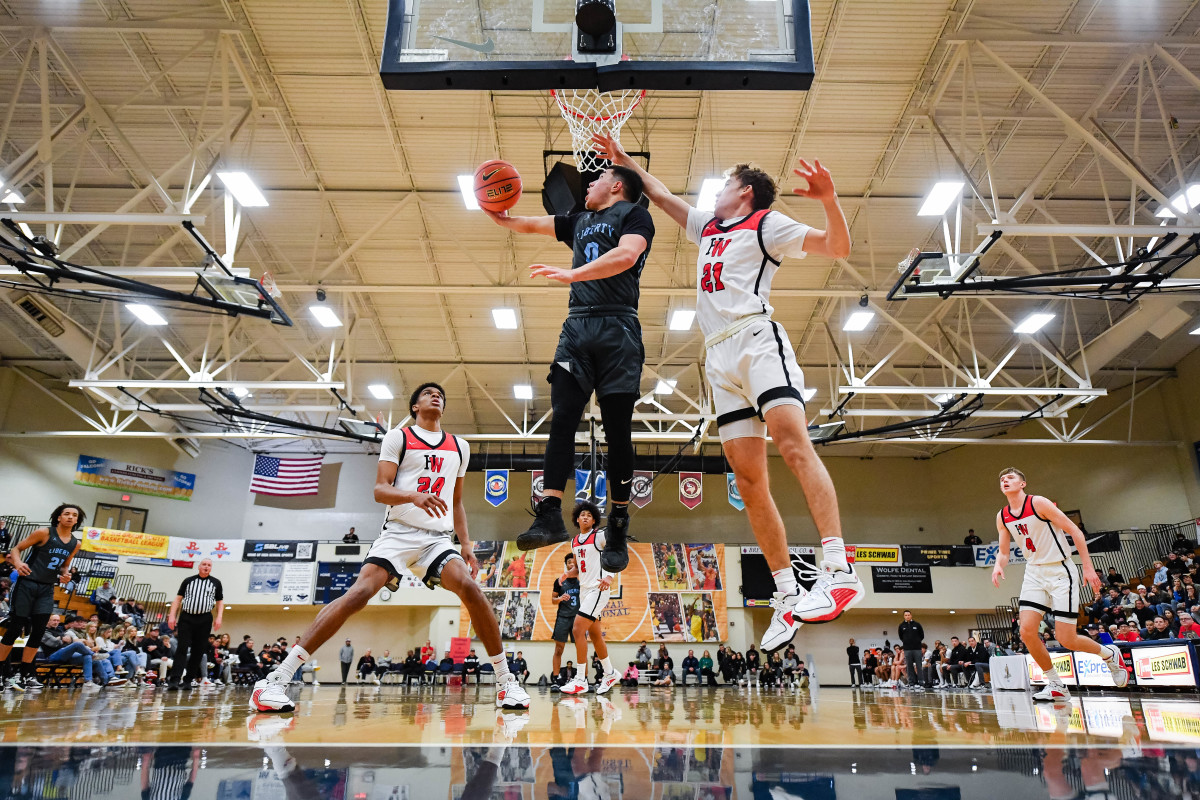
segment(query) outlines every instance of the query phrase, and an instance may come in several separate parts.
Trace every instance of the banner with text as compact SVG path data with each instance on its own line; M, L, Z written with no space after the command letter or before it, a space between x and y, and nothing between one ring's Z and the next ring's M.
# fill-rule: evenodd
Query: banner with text
M144 533L92 527L87 527L82 530L81 541L81 549L85 551L111 554L122 556L139 556L153 558L168 558L169 537Z
M173 560L182 561L197 561L207 558L215 561L232 561L239 560L243 551L243 539L190 539L182 537L170 537L167 557Z
M864 545L846 545L847 560L852 563L865 564L901 564L900 546Z
M930 565L917 565L915 566L875 566L871 568L872 573L873 591L877 593L933 593Z
M999 550L999 542L995 542L985 545L973 545L975 567L994 567ZM1014 544L1010 549L1010 564L1025 564L1026 560L1022 550Z
M901 545L902 563L906 565L957 566L975 566L974 549L969 545Z
M727 637L725 545L708 543L630 543L630 566L614 578L610 599L602 614L607 641L632 641L719 642ZM553 583L563 572L563 556L569 552L569 542L526 553L518 550L514 541L475 541L480 570L478 580L500 623L502 639L522 641L550 641L558 610L551 602ZM459 635L475 636L465 613L461 618Z
M79 455L74 483L80 485L186 501L190 501L195 485L196 478L194 474L162 469L86 455Z
M243 545L242 560L251 562L258 561L315 561L317 541L283 541L261 540L245 540Z

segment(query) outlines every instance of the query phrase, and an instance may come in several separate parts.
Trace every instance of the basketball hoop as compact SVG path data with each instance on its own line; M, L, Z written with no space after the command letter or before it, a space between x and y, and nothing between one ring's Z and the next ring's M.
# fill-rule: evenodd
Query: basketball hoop
M644 97L646 90L630 89L612 92L601 92L591 89L572 89L568 90L550 90L572 134L572 148L578 169L583 173L602 171L607 166L594 150L593 136L598 133L607 133L619 142L620 130Z

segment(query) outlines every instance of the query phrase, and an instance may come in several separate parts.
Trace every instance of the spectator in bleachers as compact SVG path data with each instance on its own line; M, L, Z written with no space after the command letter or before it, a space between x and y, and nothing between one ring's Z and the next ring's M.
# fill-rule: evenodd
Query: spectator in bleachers
M1177 616L1168 608L1162 611L1161 615L1167 624L1167 628L1170 632L1173 638L1178 638L1177 634L1180 626Z
M760 668L760 653L752 642L745 655L747 672L754 675Z
M471 649L464 660L464 685L467 678L474 675L476 679L476 684L480 683L480 663L475 650Z
M1179 621L1179 627L1176 633L1176 638L1187 639L1196 639L1200 638L1200 628L1191 614L1180 614Z
M1135 602L1134 608L1132 614L1136 619L1138 625L1142 630L1144 638L1144 632L1153 621L1156 613L1140 596Z
M695 676L699 684L700 672L699 660L694 656L694 650L688 650L688 653L682 662L681 667L682 682L686 685L688 676Z
M1166 566L1169 576L1173 576L1177 574L1181 574L1188 571L1188 567L1185 561L1184 562L1176 552L1172 552L1167 555L1166 562Z
M1166 621L1162 616L1155 616L1152 622L1145 632L1143 638L1146 641L1154 641L1171 639L1173 637Z
M717 686L716 676L713 659L710 655L708 650L705 650L699 660L700 674L701 678L705 680L709 686Z
M1169 573L1163 561L1157 559L1154 563L1155 575L1154 573L1153 582L1158 585L1166 584L1169 579Z
M419 653L415 650L409 650L404 662L404 677L406 686L410 686L415 679L420 685L424 670Z
M356 668L360 683L366 682L381 683L377 672L377 663L369 647L359 659Z
M782 664L778 652L767 655L762 662L759 686L762 687L772 688L780 685L783 679Z
M1193 554L1196 548L1196 540L1188 539L1182 531L1176 533L1176 537L1172 544L1172 550L1174 554L1185 555L1189 555Z
M723 662L719 666L722 679L725 684L735 684L740 676L738 668L738 664L741 654L726 652Z
M359 543L359 539L355 531L355 527L351 527L348 532L343 537L343 543L350 544L355 544Z
M93 657L92 650L76 637L82 622L76 615L69 615L64 625L58 615L52 615L49 620L40 646L42 652L51 663L64 663L78 664L82 667L85 684L84 688L99 688L93 684Z
M1113 587L1119 587L1127 582L1124 576L1117 572L1116 567L1109 567L1106 580L1109 585Z
M1139 599L1139 594L1133 590L1133 588L1128 585L1122 588L1120 598L1119 607L1128 611L1133 609L1137 600Z
M11 546L11 540L12 536L11 532L7 527L7 522L5 518L0 517L0 555L7 554Z
M639 670L634 661L630 661L622 676L621 685L625 687L637 687L639 676Z
M967 536L964 539L964 545L976 546L984 544L983 543L982 539L976 534L974 529L969 529Z

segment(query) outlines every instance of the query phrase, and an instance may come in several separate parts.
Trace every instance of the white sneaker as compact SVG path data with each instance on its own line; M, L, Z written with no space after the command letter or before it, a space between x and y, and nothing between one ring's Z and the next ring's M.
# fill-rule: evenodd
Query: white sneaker
M81 691L99 691L101 687L97 684L91 681L87 681L81 688Z
M1060 683L1056 684L1050 683L1042 690L1033 695L1034 701L1052 701L1069 700L1070 696L1069 692L1065 685Z
M822 573L812 587L793 608L793 612L800 622L815 623L828 622L835 619L848 609L859 603L865 596L865 590L852 566L843 571L826 561L821 562Z
M376 685L381 685L381 681L379 677L375 676L373 680L373 684Z
M597 695L605 694L620 681L620 674L614 671L602 677L601 681L596 686L595 691Z
M980 680L978 674L976 674L973 679L971 683L969 684L969 688L979 688L981 685Z
M511 678L509 681L497 687L496 704L497 708L516 709L528 709L530 704L530 698L528 694L515 678Z
M589 689L589 685L586 679L579 676L577 676L560 688L561 693L565 695L579 695L586 694Z
M6 681L4 688L7 691L11 691L19 693L23 693L25 690L21 677L17 676L12 676Z
M1101 653L1109 670L1116 687L1123 688L1128 684L1129 675L1124 666L1123 657L1118 647L1114 645L1100 645Z
M796 608L804 596L803 590L799 590L794 594L774 593L769 606L774 610L771 621L761 641L761 647L764 652L769 654L784 647L791 642L802 624L801 620L797 619Z
M529 715L502 710L497 710L496 721L496 730L492 740L500 739L509 744L513 743L517 735L529 722Z
M212 687L216 685L214 682L206 677L200 681L198 685L201 687Z
M263 712L286 712L295 710L295 704L288 696L285 689L286 684L278 683L268 678L257 681L248 704L252 711Z
M316 688L320 687L320 683L318 681L314 680L313 680L311 684L310 683L311 687Z

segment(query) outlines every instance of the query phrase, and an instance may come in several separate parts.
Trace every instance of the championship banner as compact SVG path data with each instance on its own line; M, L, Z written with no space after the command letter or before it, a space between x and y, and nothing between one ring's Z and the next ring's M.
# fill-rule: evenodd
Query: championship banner
M492 507L497 507L508 499L509 487L509 469L488 469L485 473L485 499Z
M994 567L999 550L999 542L995 542L985 545L972 545L974 552L974 562L976 567ZM1010 564L1025 564L1026 560L1021 548L1013 544L1010 549Z
M635 471L631 488L631 503L638 508L644 508L652 501L653 489L653 484L655 473L650 471Z
M153 558L168 558L169 537L144 533L91 527L86 527L81 537L81 550L91 552L106 553L122 556L139 556Z
M195 474L150 467L86 455L79 455L74 483L80 485L186 501L190 501L195 485Z
M864 564L888 564L897 565L901 563L901 551L899 546L861 545L845 545L847 561L851 563Z
M629 543L630 565L614 579L609 602L602 613L607 641L723 642L727 637L725 546L711 543ZM518 641L550 641L558 610L551 602L553 583L563 572L563 557L571 550L568 542L534 551L520 552L513 541L475 541L480 568L478 580L500 624L502 639ZM474 636L467 615L460 618L459 636Z
M271 561L315 561L317 541L245 540L243 545L242 560L248 562Z
M745 510L745 504L740 494L737 484L735 474L731 472L726 474L728 500L731 506L740 511Z
M244 540L220 539L189 539L181 537L170 537L166 557L175 561L197 561L207 558L215 561L233 561L241 559L244 549Z
M702 501L703 486L702 481L702 473L694 472L680 472L678 476L679 482L679 498L681 503L690 510L694 510Z
M575 500L579 502L588 501L603 505L607 498L606 473L600 470L596 470L594 490L588 485L591 477L591 470L575 469Z
M543 495L544 479L543 470L533 470L531 473L531 504L535 504L543 499Z
M974 566L975 562L973 546L968 545L901 545L902 562L906 565L955 566Z
M930 565L917 565L915 566L875 566L871 568L873 588L874 593L933 593Z

